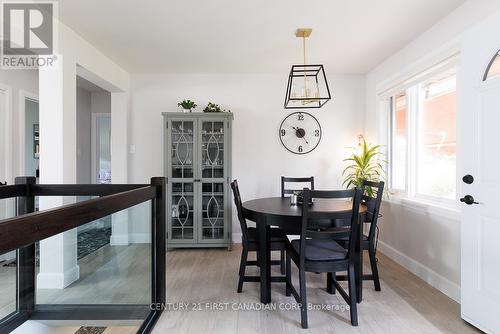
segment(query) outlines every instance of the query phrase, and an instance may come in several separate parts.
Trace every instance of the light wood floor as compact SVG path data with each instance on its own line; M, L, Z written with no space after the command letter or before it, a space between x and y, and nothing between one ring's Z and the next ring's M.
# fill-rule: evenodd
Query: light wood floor
M205 333L302 333L300 326L300 312L295 310L279 310L280 306L291 305L295 302L292 297L286 297L283 283L273 283L272 300L278 310L233 310L234 306L260 307L258 283L245 283L242 294L236 293L237 278L241 246L235 246L231 252L224 249L173 250L167 253L167 303L188 303L188 311L170 310L163 313L152 333L174 333L178 334ZM379 268L382 279L382 292L374 292L372 282L364 282L364 301L358 306L359 320L359 327L350 326L348 311L309 311L309 333L379 333L384 334L399 333L480 333L459 318L459 305L412 274L385 256L379 254ZM307 275L308 302L314 305L328 305L341 307L346 305L338 295L329 295L324 291L326 276L311 273ZM78 326L59 324L45 324L31 321L24 324L34 329L33 333L74 333ZM111 327L107 333L124 334L133 332L135 327ZM213 309L213 303L228 303L227 310L217 311ZM259 273L255 267L246 272L253 275ZM89 292L87 283L82 291ZM273 268L274 275L278 275L277 268ZM199 307L201 311L193 309L193 305ZM298 278L294 267L293 276ZM15 333L28 333L27 330ZM226 305L217 305L224 309ZM125 261L125 257L118 262Z
M258 283L245 283L242 294L236 293L237 277L241 248L237 246L230 252L223 250L174 250L167 253L167 298L169 303L196 303L201 303L202 311L193 310L191 304L188 311L164 311L152 333L273 333L302 333L299 311L272 310L233 311L231 304L236 303L244 303L257 306L259 302ZM359 327L350 326L348 311L309 311L309 333L480 333L460 319L459 305L412 274L385 256L379 254L379 268L382 279L382 292L375 292L371 282L364 282L364 301L358 306L359 320ZM346 305L340 296L326 294L325 289L326 276L311 273L307 275L308 302L317 305ZM294 298L285 296L284 283L273 283L272 300L279 308L280 303L294 303ZM222 311L209 310L204 303L220 303L229 302L228 310ZM297 272L293 270L293 276L297 279Z

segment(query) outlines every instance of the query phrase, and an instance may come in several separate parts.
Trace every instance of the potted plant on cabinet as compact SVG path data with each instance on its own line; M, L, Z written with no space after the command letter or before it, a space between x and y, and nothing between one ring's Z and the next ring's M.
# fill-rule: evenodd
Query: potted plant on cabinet
M230 110L226 111L227 110L223 109L217 104L210 102L208 104L203 111L203 112L210 113L228 112L232 112Z
M197 106L195 102L188 99L187 100L183 100L183 101L178 103L178 106L182 108L183 110L183 112L192 112L192 109L195 109Z

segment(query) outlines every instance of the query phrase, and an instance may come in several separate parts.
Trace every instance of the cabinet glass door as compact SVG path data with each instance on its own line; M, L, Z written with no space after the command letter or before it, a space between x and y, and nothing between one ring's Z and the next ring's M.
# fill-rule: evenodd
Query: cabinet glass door
M194 165L194 160L195 124L193 120L173 120L171 123L171 136L170 140L171 162L171 206L170 210L171 230L169 234L172 240L181 241L194 242L196 237L195 228L195 218L194 214L195 202Z
M200 242L205 242L220 241L225 239L225 178L225 122L222 120L202 120L200 128L201 132L201 175L202 179L201 190L201 211Z

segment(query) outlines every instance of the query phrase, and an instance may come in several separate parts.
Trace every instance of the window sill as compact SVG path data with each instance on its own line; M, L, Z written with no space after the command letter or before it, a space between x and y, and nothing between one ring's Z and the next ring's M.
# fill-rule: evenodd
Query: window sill
M421 199L410 198L404 197L400 195L396 195L392 194L388 199L384 199L384 202L388 203L392 205L398 205L409 209L421 214L425 214L425 213L459 221L460 219L460 208L452 204L448 205L444 203L439 203L426 201Z

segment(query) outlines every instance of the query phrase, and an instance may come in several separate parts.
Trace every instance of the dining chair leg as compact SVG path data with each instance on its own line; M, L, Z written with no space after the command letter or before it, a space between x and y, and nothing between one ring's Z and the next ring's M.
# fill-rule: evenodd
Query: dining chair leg
M286 296L290 296L291 294L291 258L287 252L286 257L286 280Z
M334 272L330 272L328 273L327 274L327 292L330 294L334 294L336 293L336 289L334 283L336 280L336 273Z
M358 326L357 309L356 283L355 274L355 269L353 264L350 264L348 270L348 278L349 300L350 312L351 322L352 326Z
M237 292L241 294L242 290L244 279L246 266L248 254L248 249L245 247L243 247L242 252L240 264L239 275L239 280L238 285Z
M375 289L377 291L381 291L381 289L378 271L377 262L375 251L372 247L370 247L369 252L370 263L372 272Z
M301 325L303 329L308 329L307 308L306 285L306 279L305 272L306 271L301 268L299 270L300 298L301 308Z
M281 250L280 258L281 274L284 275L286 274L285 261L285 251L283 250Z

